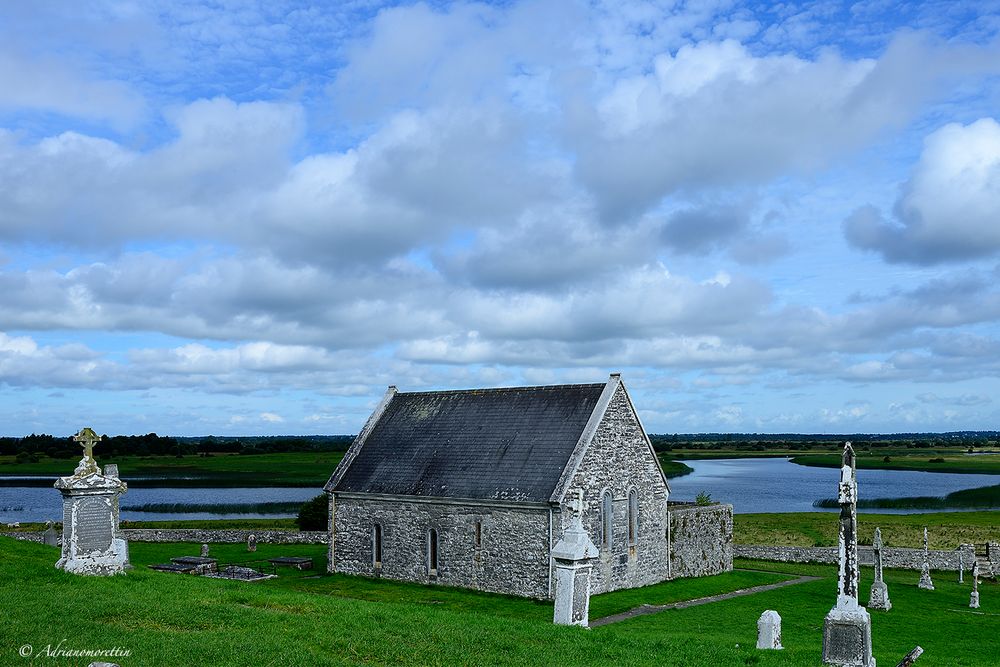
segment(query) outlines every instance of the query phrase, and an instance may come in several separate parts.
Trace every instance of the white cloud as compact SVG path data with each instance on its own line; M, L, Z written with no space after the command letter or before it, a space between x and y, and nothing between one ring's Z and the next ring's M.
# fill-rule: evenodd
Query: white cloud
M859 209L845 221L844 228L848 241L857 247L877 251L890 262L932 263L980 258L1000 253L1000 125L993 118L984 118L965 126L953 123L945 126L926 137L922 154L894 207L894 221L887 221L879 210L870 206Z

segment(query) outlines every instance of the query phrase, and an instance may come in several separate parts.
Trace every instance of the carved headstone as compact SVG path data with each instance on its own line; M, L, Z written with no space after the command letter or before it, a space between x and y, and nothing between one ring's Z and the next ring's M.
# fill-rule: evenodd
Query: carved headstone
M43 533L43 544L50 546L58 546L59 542L59 538L52 521L47 521L45 530Z
M256 552L257 548L257 542L256 538L254 534L249 534L247 540L247 552Z
M758 628L757 643L757 649L780 650L784 647L781 644L781 617L775 610L765 610L760 617L757 623Z
M978 561L974 563L972 571L973 583L973 588L970 597L969 608L977 609L980 607L978 587L979 571Z
M918 588L926 590L934 590L935 588L931 579L929 563L928 538L927 528L925 526L923 538L923 559L920 579L918 583Z
M209 545L207 544L201 544L200 556L204 558L209 556Z
M858 602L859 567L857 543L857 487L855 454L849 442L845 446L842 459L841 477L838 489L838 500L840 505L838 591L837 603L825 617L823 639L823 663L843 667L876 667L872 654L870 614Z
M572 516L569 527L553 548L551 554L555 564L555 599L553 623L563 625L574 625L589 627L589 609L591 560L599 555L598 549L584 529L580 516L582 512L582 497L578 497L577 501L571 510Z
M880 529L876 527L873 542L873 551L875 572L873 583L871 587L868 608L875 609L885 610L887 611L891 609L891 603L886 585L883 579L883 565L882 542Z
M118 477L117 465L108 465L103 473L93 457L93 447L102 438L86 427L73 438L84 446L84 455L72 476L58 478L54 486L63 494L63 520L62 553L55 567L78 574L106 576L121 573L130 568L127 543L119 528L119 495L127 491L127 486Z
M911 667L923 653L925 651L918 645L903 658L903 660L898 663L896 667Z

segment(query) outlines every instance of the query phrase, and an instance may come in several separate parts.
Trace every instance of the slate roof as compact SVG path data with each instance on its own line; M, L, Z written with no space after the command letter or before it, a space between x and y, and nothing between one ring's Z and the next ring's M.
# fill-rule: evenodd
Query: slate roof
M547 502L606 386L602 383L515 388L402 393L395 394L332 491L457 498Z

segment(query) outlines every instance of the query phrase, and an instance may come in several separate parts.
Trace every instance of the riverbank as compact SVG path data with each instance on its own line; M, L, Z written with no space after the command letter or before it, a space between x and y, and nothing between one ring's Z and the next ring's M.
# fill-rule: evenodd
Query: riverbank
M344 456L344 452L291 452L274 454L254 454L222 453L209 455L169 456L139 456L99 457L99 465L118 464L120 476L132 487L141 488L182 487L193 488L278 487L322 487ZM55 477L71 474L77 461L43 456L36 462L17 463L14 456L0 457L0 486L51 486ZM26 475L34 478L23 479Z

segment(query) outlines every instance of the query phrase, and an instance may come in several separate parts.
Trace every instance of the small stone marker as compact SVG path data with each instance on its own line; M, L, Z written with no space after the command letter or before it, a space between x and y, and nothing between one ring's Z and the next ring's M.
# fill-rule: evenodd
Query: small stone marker
M897 667L909 667L923 654L923 649L918 645L897 664Z
M201 547L200 555L203 559L204 558L209 556L209 545L207 544L202 544Z
M247 539L247 552L256 552L257 548L257 542L256 538L254 534L250 534Z
M970 597L969 607L977 610L980 606L978 589L979 569L978 561L974 563L972 571L973 583L973 588Z
M59 539L57 531L55 529L52 521L46 521L46 527L43 533L43 544L50 546L58 546Z
M888 611L892 607L888 592L887 587L883 579L883 565L882 542L880 529L876 527L873 542L873 551L875 571L873 583L870 590L870 595L868 604L868 608Z
M775 610L765 610L760 617L757 623L758 628L757 645L757 649L778 650L784 649L781 643L781 617Z
M53 486L63 494L63 528L61 557L56 564L57 568L78 574L106 576L121 573L130 568L127 543L119 528L119 495L127 491L127 486L118 477L117 465L108 465L103 473L93 458L93 446L102 439L91 428L84 428L73 439L84 446L84 456L71 476L58 478Z
M871 620L869 613L858 601L859 565L857 542L857 496L856 458L851 443L846 442L842 458L841 477L838 489L838 500L840 505L838 593L836 604L824 619L822 660L824 664L842 667L875 667L875 660L872 655Z
M964 554L960 546L958 551L959 555L959 570L958 583L964 583Z
M555 562L555 598L553 624L589 626L589 609L591 560L599 555L598 550L584 529L580 516L583 510L582 491L580 492L572 510L573 515L569 527L558 542L552 549L551 555Z
M922 566L920 579L918 583L918 588L926 590L936 590L931 579L929 564L928 541L928 536L927 529L925 526L924 531L923 544L924 556Z

